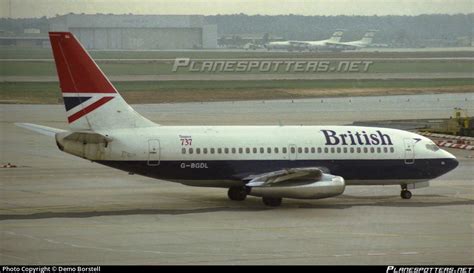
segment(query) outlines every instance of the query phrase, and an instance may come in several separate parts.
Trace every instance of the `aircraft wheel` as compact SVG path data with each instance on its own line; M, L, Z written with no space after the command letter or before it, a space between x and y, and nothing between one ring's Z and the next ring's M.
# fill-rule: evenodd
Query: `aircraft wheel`
M244 187L230 187L228 191L228 196L230 200L237 201L242 201L246 199L248 192L246 188Z
M281 205L282 201L282 198L275 198L267 197L263 197L262 200L265 205L273 207L277 207Z
M410 199L412 197L412 193L408 190L404 189L406 190L402 190L401 193L401 198L404 199Z

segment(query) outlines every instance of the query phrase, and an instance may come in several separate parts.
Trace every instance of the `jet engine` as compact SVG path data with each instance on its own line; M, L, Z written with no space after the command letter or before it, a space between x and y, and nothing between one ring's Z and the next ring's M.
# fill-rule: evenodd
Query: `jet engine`
M303 179L282 181L277 183L263 183L259 185L256 183L248 184L250 190L249 195L260 197L273 198L284 198L307 199L319 199L331 197L339 195L343 193L345 189L345 182L342 177L321 173L318 178L311 180L307 180Z

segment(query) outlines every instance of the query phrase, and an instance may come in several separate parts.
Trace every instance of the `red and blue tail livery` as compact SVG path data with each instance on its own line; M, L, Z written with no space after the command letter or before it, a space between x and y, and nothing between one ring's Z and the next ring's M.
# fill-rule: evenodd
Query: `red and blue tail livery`
M68 117L68 122L71 123L86 115L91 112L105 104L114 98L115 96L114 94L106 93L63 93L64 102Z
M108 128L113 124L122 128L127 128L131 126L142 127L150 126L152 123L141 116L132 109L123 99L112 84L73 34L68 32L50 32L49 34L54 58L68 120L71 128L75 130L88 130Z

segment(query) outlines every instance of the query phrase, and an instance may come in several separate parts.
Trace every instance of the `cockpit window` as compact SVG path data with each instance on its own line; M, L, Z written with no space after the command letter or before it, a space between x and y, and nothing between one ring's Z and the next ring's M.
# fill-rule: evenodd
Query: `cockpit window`
M428 143L430 144L426 144L426 148L433 151L438 151L440 149L437 145L433 143Z

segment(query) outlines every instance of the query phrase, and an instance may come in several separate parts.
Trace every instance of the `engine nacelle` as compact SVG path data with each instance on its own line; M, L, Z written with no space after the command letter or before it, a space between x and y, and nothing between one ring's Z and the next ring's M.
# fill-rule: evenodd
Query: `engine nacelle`
M321 178L314 182L301 181L295 182L288 182L276 183L263 186L251 187L249 195L260 197L283 198L308 199L319 199L331 197L339 195L343 193L345 189L345 180L341 177L327 174L323 174Z
M83 158L91 160L96 160L103 159L106 153L107 147L109 143L113 140L106 136L91 132L65 132L61 133L57 133L55 136L57 145L60 150L73 155Z

